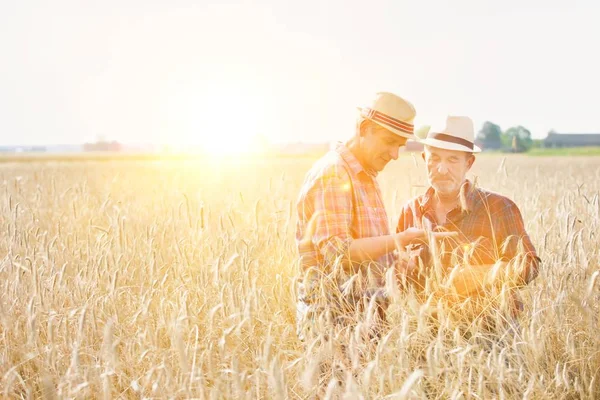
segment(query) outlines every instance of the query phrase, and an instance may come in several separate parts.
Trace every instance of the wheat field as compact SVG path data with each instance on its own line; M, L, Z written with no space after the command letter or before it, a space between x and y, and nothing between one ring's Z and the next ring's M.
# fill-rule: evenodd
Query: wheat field
M598 245L600 232L600 158L501 156L479 156L472 172L480 185L509 196L520 206L527 228L543 262L539 277L521 293L526 305L518 328L509 341L487 346L462 334L449 323L434 328L426 317L435 304L418 303L413 295L396 296L390 310L390 328L375 348L355 360L350 371L343 371L341 385L319 382L315 357L296 336L293 280L297 271L294 239L296 198L304 175L314 160L299 158L256 159L219 161L97 161L0 163L2 237L0 243L0 395L4 398L315 398L373 399L377 398L484 399L600 398L600 290ZM426 184L423 161L405 153L383 172L380 181L392 227L402 205L412 196L422 193Z

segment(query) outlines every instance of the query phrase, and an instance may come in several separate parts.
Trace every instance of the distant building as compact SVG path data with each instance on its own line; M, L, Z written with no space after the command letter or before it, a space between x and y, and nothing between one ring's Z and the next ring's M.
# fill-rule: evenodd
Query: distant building
M47 150L45 146L36 146L24 145L22 146L0 146L0 153L11 153L32 152L46 152Z
M550 131L543 142L544 147L550 148L561 147L577 147L596 146L600 146L600 133L578 134L563 134Z
M110 142L104 141L99 141L95 143L85 143L83 147L84 151L101 151L116 152L120 151L122 146L119 142L114 141Z
M79 144L53 144L51 145L47 145L46 147L46 151L50 153L74 153L83 151L83 145Z

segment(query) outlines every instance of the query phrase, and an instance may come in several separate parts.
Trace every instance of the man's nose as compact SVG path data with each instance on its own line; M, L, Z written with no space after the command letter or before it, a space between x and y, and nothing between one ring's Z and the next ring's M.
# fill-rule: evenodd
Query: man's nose
M448 172L448 168L446 167L444 163L439 163L437 169L438 169L438 173L442 174L446 174Z
M399 155L399 151L400 147L394 146L393 146L390 152L390 156L393 160L397 160Z

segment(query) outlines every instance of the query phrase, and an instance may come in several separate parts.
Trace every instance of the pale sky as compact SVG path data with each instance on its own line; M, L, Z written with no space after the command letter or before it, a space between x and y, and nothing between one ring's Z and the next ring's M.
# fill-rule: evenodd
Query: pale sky
M472 116L477 130L486 119L506 128L522 124L540 139L551 129L561 132L600 132L600 2L596 1L395 1L183 1L114 0L32 1L3 1L0 6L0 144L35 144L81 143L102 136L127 143L146 142L200 142L212 135L234 141L260 132L273 141L300 141L313 142L343 140L352 135L357 106L366 105L376 91L391 91L411 101L417 109L416 125L439 125L448 114Z

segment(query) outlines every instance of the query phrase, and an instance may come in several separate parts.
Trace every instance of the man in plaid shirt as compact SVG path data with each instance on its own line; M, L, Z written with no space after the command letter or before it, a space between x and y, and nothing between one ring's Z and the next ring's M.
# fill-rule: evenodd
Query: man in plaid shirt
M361 109L357 122L355 135L345 144L340 143L313 166L306 176L297 203L298 219L296 237L300 263L300 275L298 281L297 326L300 339L307 339L307 334L319 334L334 326L343 327L353 326L362 311L369 309L381 319L385 300L381 293L385 270L394 263L393 250L423 236L423 230L414 228L395 234L390 233L387 216L376 177L389 161L397 159L399 150L413 134L414 107L407 101L390 93L378 93L372 105Z
M472 121L466 117L448 117L445 129L431 131L423 141L425 148L422 156L426 164L430 186L426 193L413 199L404 206L397 225L398 232L411 228L421 228L431 231L444 231L457 232L458 236L440 240L436 257L440 257L440 264L449 269L455 267L449 277L454 289L454 294L464 298L481 295L493 286L508 282L512 288L527 284L537 276L540 262L533 244L525 229L520 210L514 202L504 196L478 188L465 177L475 160L473 153L481 151L474 143L474 133ZM411 281L421 287L424 283L424 275L418 269L416 259L401 263L404 276L412 277ZM428 247L423 245L416 249L421 258L421 265L431 266L433 261ZM522 307L514 289L510 297L510 308L513 313Z

